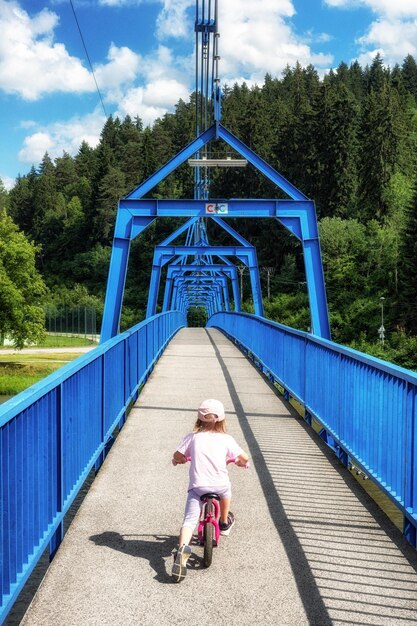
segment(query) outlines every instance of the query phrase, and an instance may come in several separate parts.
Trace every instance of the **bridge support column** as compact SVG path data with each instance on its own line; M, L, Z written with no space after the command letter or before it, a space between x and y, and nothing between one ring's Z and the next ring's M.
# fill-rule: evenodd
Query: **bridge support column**
M234 308L235 312L240 312L241 310L241 305L240 296L239 285L237 276L232 278L232 287L234 303Z
M261 317L264 317L264 312L262 300L261 289L258 266L249 267L250 277L253 299L254 306L254 310L255 314Z
M169 304L171 299L172 292L173 280L172 278L168 276L166 282L165 288L163 305L162 312L166 312L169 308Z
M150 283L146 316L148 318L156 314L158 294L160 284L161 268L161 264L155 264L152 266L152 270Z
M106 295L100 339L102 343L118 334L124 289L127 271L127 267L130 249L130 239L115 238L113 244Z
M119 207L117 217L110 264L100 341L102 343L118 334L123 298L131 240L142 232L155 218L139 217L133 218L129 211L123 210Z
M303 242L304 254L304 258L311 315L311 332L326 339L331 339L324 279L319 242L318 238L309 240Z

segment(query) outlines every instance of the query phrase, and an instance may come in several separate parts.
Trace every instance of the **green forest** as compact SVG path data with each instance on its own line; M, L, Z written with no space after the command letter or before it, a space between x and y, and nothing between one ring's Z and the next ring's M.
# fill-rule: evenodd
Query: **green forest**
M280 77L266 76L262 86L224 85L223 124L316 203L333 340L412 369L417 369L417 273L415 265L417 242L417 63L410 55L401 64L389 69L378 55L369 66L343 64L321 78L313 66L287 68ZM168 113L145 128L139 118L108 118L95 149L83 142L74 158L65 152L53 161L47 153L38 167L19 177L9 193L0 184L0 336L11 335L18 346L43 334L45 302L58 308L64 305L92 305L102 312L118 200L195 138L195 96L189 102L179 101L173 113ZM232 226L257 248L266 317L308 331L310 320L301 244L274 220L231 220ZM154 247L184 221L160 218L132 243L121 325L126 328L144 318ZM250 166L243 169L217 169L212 172L210 198L277 198L286 196ZM149 197L164 198L193 197L193 171L186 163L150 192ZM208 235L212 243L229 244L228 234L209 222ZM248 275L243 276L244 310L252 312ZM211 144L212 155L223 158L231 153L223 142ZM383 305L385 342L378 337Z

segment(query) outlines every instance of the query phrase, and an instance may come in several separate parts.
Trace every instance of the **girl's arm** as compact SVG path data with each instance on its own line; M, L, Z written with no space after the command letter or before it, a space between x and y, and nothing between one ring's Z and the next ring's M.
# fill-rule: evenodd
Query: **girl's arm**
M172 462L172 463L175 467L177 464L185 464L187 461L187 457L180 452L179 451L175 451L173 455Z
M249 459L248 455L244 452L243 452L236 458L235 463L236 465L240 467L246 467L247 463L248 463Z

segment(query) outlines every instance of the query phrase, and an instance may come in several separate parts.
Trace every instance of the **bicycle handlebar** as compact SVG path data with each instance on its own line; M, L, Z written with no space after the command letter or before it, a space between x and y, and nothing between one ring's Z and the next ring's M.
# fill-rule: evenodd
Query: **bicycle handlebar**
M226 464L228 465L234 463L232 464L236 464L237 458L229 458L231 459L227 459ZM248 460L245 465L239 467L242 467L246 469L249 469L250 467L250 463ZM191 461L191 457L189 456L185 458L187 462Z

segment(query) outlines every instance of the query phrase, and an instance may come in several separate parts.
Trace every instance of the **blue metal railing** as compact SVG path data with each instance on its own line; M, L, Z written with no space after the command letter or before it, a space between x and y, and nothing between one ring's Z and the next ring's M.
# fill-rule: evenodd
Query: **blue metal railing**
M417 377L416 373L312 335L248 314L218 312L209 319L208 326L219 328L249 352L259 367L305 407L307 422L313 416L324 429L321 434L346 465L351 458L394 502L404 514L404 534L416 548L417 506L417 446L416 439L417 417Z
M0 621L1 624L48 543L53 555L63 535L63 519L91 469L103 460L105 447L116 427L123 424L129 404L135 400L141 387L172 336L187 322L182 312L169 312L152 317L74 361L4 404L0 409Z

